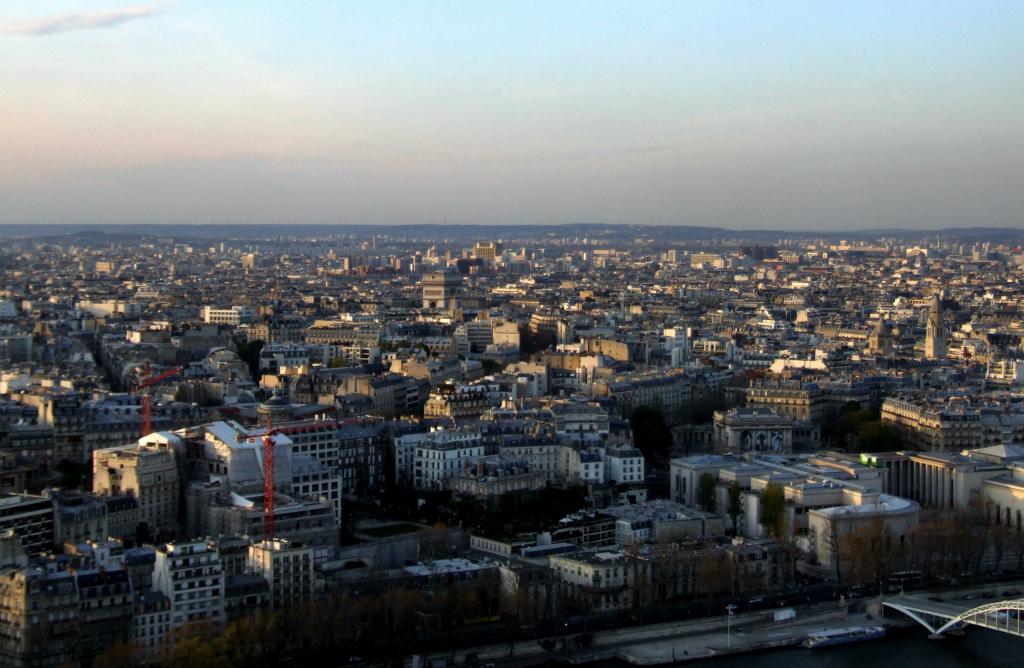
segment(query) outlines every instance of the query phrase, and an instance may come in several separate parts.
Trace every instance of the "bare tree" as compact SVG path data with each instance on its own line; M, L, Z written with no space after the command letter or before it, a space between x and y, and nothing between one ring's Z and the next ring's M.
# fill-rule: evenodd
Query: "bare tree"
M734 480L729 487L727 510L731 520L734 535L738 534L738 520L742 510L742 491L740 487L739 482Z
M837 582L841 584L843 580L842 576L843 546L840 534L840 524L837 512L829 512L826 517L826 535L821 539L825 541L826 549L832 560L834 569L834 574Z
M787 520L784 489L776 483L769 483L762 492L761 505L761 524L769 535L777 540L782 541L787 533Z
M419 556L421 560L427 561L446 558L451 555L452 539L451 531L444 523L438 523L434 527L421 531L419 535Z
M893 571L898 557L888 525L882 517L873 517L860 523L854 528L839 535L833 544L840 554L843 575L848 583L864 583L869 581L886 582Z
M1024 530L1017 529L1012 531L1008 532L1008 540L1009 548L1016 558L1016 570L1019 572L1024 570Z
M989 542L992 549L993 560L992 571L999 571L1003 569L1003 561L1008 551L1012 548L1013 534L1019 532L1007 526L996 526L990 528L989 532L990 536Z
M727 555L722 551L711 548L706 551L699 564L697 584L699 592L710 598L715 595L732 591L734 584L731 562Z

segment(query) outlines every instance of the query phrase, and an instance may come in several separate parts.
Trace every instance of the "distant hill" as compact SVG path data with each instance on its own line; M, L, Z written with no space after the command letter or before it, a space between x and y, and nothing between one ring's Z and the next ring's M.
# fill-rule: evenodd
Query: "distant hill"
M738 230L701 226L653 226L620 224L574 223L562 225L463 225L445 224L395 225L317 225L301 224L175 225L159 224L134 226L109 224L0 225L0 237L51 238L73 236L120 239L147 237L170 237L183 240L267 239L277 237L307 238L350 234L364 237L374 234L415 239L450 239L460 241L506 238L533 238L537 239L575 237L603 238L611 242L622 242L645 236L668 242L722 239L769 242L781 238L868 239L887 237L912 241L942 237L967 241L1024 242L1024 228L974 227L945 228L940 230L876 229L842 231Z

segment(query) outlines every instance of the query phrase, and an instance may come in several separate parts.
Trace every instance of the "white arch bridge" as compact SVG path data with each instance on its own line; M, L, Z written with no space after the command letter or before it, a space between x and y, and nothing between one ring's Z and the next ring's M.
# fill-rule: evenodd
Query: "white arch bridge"
M921 596L899 596L901 597L883 601L884 606L902 613L915 620L929 630L933 637L941 637L948 631L961 628L967 624L990 629L1024 638L1024 599L1014 599L988 603L975 607L952 602L932 600Z

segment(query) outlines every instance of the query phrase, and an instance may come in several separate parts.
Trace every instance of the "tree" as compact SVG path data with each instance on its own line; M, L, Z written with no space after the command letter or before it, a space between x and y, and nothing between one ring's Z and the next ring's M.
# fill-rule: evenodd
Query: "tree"
M666 422L664 414L659 408L644 405L634 410L630 418L630 425L633 435L634 444L644 455L647 464L653 468L663 470L668 468L669 457L673 442L672 433Z
M716 497L715 493L716 483L714 478L710 473L706 472L700 476L698 483L698 494L697 492L698 503L703 510L707 512L714 512L716 507Z
M248 365L252 379L257 381L260 377L260 354L265 344L262 340L253 340L245 343L237 344L237 351L240 359Z
M833 562L835 578L837 583L842 584L842 564L846 555L844 543L840 534L839 514L836 512L831 512L827 514L826 525L826 535L821 539L825 541L827 550L831 557Z
M91 489L91 481L92 475L91 466L87 464L76 463L69 460L63 460L55 466L56 471L60 473L61 477L61 487L65 489Z
M842 574L848 583L886 582L895 570L906 568L904 556L891 533L887 522L881 517L874 517L862 522L853 530L836 534L837 527L834 523L834 516L829 516L829 548L836 562L837 581L840 575L839 562L843 564Z
M688 422L692 424L703 424L713 421L714 411L723 410L729 407L721 393L714 394L706 394L692 400L689 409L689 417Z
M874 420L861 424L857 429L857 439L859 448L864 451L873 452L892 452L902 448L902 438L896 429L880 420Z
M899 450L902 446L902 440L898 431L890 425L882 421L879 414L872 410L861 407L859 403L850 401L843 405L837 418L825 425L823 431L839 446L845 449L857 448L862 451L883 452Z
M739 482L734 480L729 487L728 504L727 510L730 517L734 534L738 534L738 519L742 509L742 491Z
M1016 570L1019 572L1024 570L1024 530L1017 529L1010 532L1007 537L1010 551L1016 558Z
M710 547L701 560L698 567L697 584L698 591L710 598L716 595L732 591L734 584L733 569L731 561L725 552Z
M966 510L945 510L928 512L927 519L923 517L920 526L913 536L907 562L927 577L958 578L962 575L977 574L981 572L985 555L991 553L1001 557L1007 548L1016 553L1014 545L1015 532L996 536L984 521L984 513L975 503Z
M863 409L857 401L850 401L843 405L837 418L833 421L826 422L822 431L835 439L842 448L849 449L852 445L858 429L863 424L877 418L871 411Z
M430 560L441 559L449 557L451 552L452 538L451 530L445 525L439 522L433 528L422 530L419 536L419 556L421 560Z
M503 368L503 365L492 359L482 359L480 361L485 375L489 375L500 372Z
M993 571L998 572L1003 570L1003 562L1004 558L1011 549L1013 539L1012 534L1021 532L1008 526L1002 525L989 528L991 536L991 542L993 558Z
M762 510L761 523L767 533L780 542L786 534L786 518L785 495L783 488L775 483L769 483L765 488L762 494Z
M118 641L94 659L92 664L93 668L129 668L142 664L144 656L139 647L132 642Z

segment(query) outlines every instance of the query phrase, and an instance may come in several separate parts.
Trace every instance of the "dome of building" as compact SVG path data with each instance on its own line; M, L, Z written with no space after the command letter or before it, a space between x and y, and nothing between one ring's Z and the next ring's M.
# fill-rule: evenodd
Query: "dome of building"
M288 421L292 416L292 407L291 403L287 398L283 396L279 390L275 390L270 398L260 404L257 409L257 412L260 417L260 422L264 424L268 424L272 422L277 423Z

